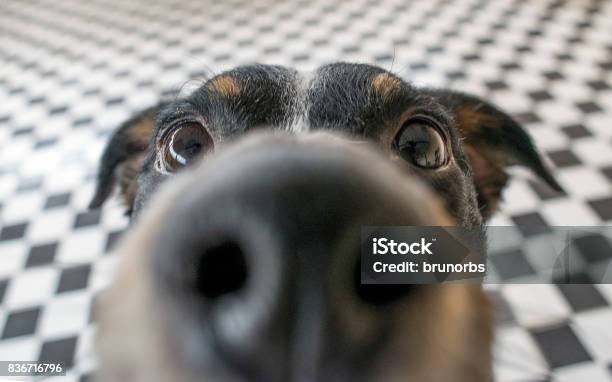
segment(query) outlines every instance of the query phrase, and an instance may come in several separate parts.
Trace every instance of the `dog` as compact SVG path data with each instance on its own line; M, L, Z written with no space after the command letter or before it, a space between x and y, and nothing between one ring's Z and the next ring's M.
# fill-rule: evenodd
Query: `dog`
M443 89L417 88L387 70L366 64L337 63L322 66L308 75L281 66L253 65L239 67L212 77L192 93L146 110L118 127L104 151L91 208L99 208L118 185L132 225L120 248L121 264L113 284L105 294L98 311L100 327L97 339L101 381L407 381L491 381L491 343L493 321L491 307L479 284L399 285L362 285L358 280L359 228L363 225L463 226L482 230L496 209L509 176L505 168L514 164L527 168L556 191L561 189L524 129L506 113L482 98Z

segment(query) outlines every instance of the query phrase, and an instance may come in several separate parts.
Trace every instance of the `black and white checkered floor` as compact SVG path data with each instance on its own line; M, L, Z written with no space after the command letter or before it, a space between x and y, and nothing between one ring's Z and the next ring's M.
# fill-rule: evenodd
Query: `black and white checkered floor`
M93 370L91 305L94 295L109 282L116 258L107 252L126 224L117 201L100 212L88 212L85 207L92 192L96 162L111 130L136 111L174 92L190 80L242 63L257 61L311 69L325 62L341 60L377 63L418 84L448 86L488 97L513 114L529 128L539 147L548 155L567 194L558 196L520 175L507 190L502 210L492 224L600 225L612 223L612 2L591 0L421 0L359 0L351 1L307 0L280 2L272 0L193 1L53 0L0 0L0 303L0 360L64 360L73 367L66 377L48 378L55 381L89 381ZM492 295L499 300L500 312L495 351L497 381L612 381L612 285L508 285L492 288ZM523 260L529 266L534 259L525 253Z

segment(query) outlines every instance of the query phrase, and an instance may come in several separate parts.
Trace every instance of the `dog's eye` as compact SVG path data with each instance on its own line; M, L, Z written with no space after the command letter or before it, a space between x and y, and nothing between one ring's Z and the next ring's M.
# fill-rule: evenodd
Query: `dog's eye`
M203 126L196 122L189 122L180 125L169 132L161 141L162 149L161 155L166 171L175 171L190 164L201 157L205 154L213 150L214 146L213 141L211 137Z
M407 121L401 128L394 141L394 146L402 158L418 167L431 169L438 168L447 163L448 157L445 142L443 137L436 127L434 127L432 122L418 119Z

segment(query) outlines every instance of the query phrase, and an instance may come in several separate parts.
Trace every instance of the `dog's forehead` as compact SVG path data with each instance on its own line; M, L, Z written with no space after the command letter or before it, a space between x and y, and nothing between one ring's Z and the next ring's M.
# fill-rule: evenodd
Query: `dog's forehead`
M232 119L234 123L247 125L251 128L260 125L282 126L290 130L309 128L318 129L346 127L352 129L354 133L365 126L369 120L379 120L401 112L414 94L413 89L405 82L395 75L379 67L363 64L336 63L323 66L311 71L300 71L286 67L266 65L251 65L239 67L222 73L207 81L191 99L211 119Z

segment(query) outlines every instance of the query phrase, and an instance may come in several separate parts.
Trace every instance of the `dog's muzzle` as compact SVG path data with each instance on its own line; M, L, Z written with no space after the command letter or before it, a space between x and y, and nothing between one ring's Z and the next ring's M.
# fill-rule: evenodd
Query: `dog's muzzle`
M367 225L446 225L453 224L432 192L411 175L368 146L350 144L327 135L293 137L264 135L253 137L225 149L196 168L184 170L151 200L124 246L123 256L141 256L150 280L152 313L160 316L158 328L185 380L205 375L209 381L260 380L271 381L360 380L360 367L372 360L382 334L381 330L388 307L410 298L410 288L403 286L372 289L361 285L358 277L361 227Z

